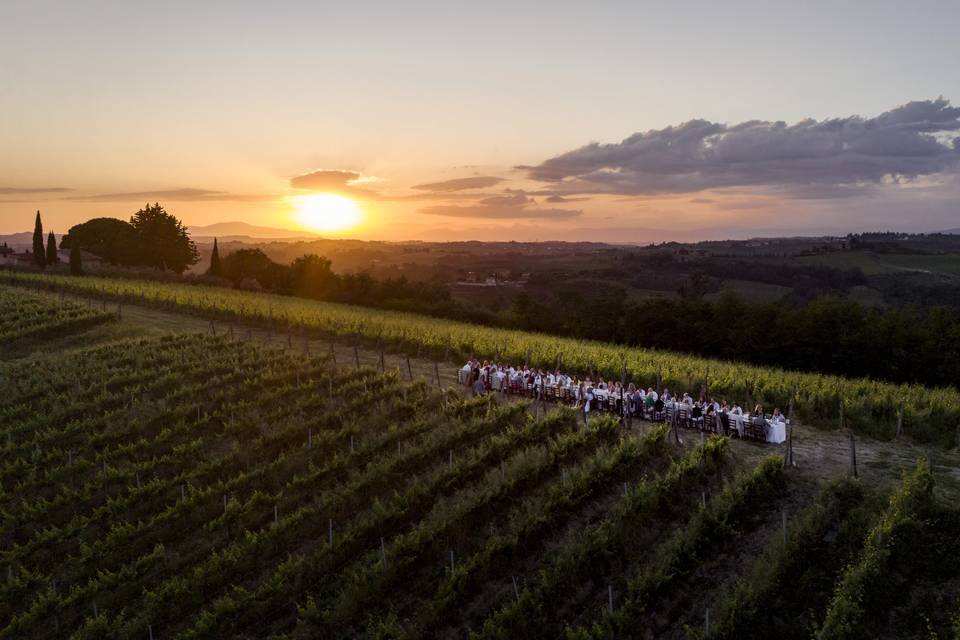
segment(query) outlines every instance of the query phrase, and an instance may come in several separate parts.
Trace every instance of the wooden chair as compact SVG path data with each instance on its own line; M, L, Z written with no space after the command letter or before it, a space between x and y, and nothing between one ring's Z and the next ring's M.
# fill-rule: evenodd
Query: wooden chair
M747 438L761 441L765 441L766 439L768 427L766 421L763 416L751 416L750 420L744 422L744 436Z
M703 429L708 432L713 433L719 433L719 422L718 418L716 414L709 414L704 416Z

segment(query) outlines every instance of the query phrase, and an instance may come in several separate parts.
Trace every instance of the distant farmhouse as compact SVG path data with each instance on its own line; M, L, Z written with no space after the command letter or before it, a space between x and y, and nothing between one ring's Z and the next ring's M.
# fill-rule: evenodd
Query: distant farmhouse
M0 248L0 266L7 267L31 268L35 264L33 253L29 250L18 252L4 243ZM95 268L104 264L104 260L98 256L86 251L81 251L81 259L85 267L91 267ZM65 265L69 264L70 254L70 250L57 250L58 258L61 264Z

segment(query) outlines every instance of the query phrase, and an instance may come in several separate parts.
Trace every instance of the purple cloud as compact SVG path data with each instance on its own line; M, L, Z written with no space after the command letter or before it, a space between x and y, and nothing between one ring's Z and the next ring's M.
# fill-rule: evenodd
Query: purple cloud
M461 178L437 182L414 185L412 189L440 192L451 192L471 189L491 187L504 181L504 178L489 176L477 176L473 177Z
M785 122L749 121L733 125L694 120L672 127L635 134L616 144L593 143L546 160L539 165L521 167L531 179L549 183L563 193L608 193L626 195L689 193L718 188L754 186L785 188L790 196L801 197L807 187L819 193L830 192L824 187L876 185L887 181L902 181L949 171L960 165L960 138L950 135L960 132L960 107L952 107L946 99L912 102L871 118L855 116L817 121L809 118L788 126Z

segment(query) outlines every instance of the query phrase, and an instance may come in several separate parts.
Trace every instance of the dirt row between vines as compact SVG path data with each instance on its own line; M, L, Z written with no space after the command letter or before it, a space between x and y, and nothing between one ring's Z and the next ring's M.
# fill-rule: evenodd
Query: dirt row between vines
M350 368L358 365L379 368L381 364L381 351L360 345L356 347L348 342L313 338L269 331L255 325L237 321L230 323L216 322L182 311L163 310L148 306L123 303L120 334L125 335L137 330L150 334L191 332L230 333L236 338L290 349L301 354L334 355L337 367ZM857 473L870 483L888 483L898 479L902 471L913 467L919 457L929 458L940 492L951 498L960 497L960 452L907 441L883 442L857 436L856 441ZM826 478L850 472L851 464L849 433L845 431L819 429L796 423L793 427L793 447L796 472L818 478ZM383 351L383 369L398 371L403 379L421 378L436 386L438 372L440 386L461 388L457 382L457 370L463 363L436 361ZM753 464L764 456L776 453L783 456L786 446L733 440L734 455L745 464ZM680 434L685 446L700 441L698 432L681 429ZM69 294L69 298L99 308L102 303L95 299ZM646 422L634 421L631 431L639 435L646 429ZM107 309L116 309L116 304L108 305Z

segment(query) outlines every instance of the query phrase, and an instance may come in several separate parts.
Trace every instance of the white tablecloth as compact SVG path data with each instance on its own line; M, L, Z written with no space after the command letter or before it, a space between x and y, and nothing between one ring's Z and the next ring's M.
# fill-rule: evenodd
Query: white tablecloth
M783 443L786 439L786 425L782 422L772 422L768 421L767 441L773 443Z
M786 425L781 422L773 422L767 419L767 432L766 441L772 443L783 443L786 439ZM736 430L742 438L744 426L751 419L749 414L740 415L728 413L727 414L731 428Z

